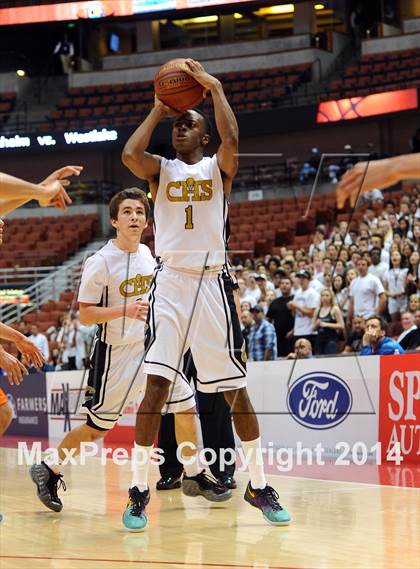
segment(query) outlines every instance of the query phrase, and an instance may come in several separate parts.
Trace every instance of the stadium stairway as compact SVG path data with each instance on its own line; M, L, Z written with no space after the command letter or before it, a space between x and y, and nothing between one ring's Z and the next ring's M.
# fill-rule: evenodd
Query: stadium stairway
M22 294L29 297L31 302L27 304L15 304L1 307L0 313L1 321L7 324L13 324L22 319L28 322L42 322L41 331L58 322L59 315L63 313L70 305L74 306L74 292L77 288L83 263L86 258L95 252L106 243L108 239L94 239L54 270L46 277L25 289ZM51 303L57 303L56 310L51 313ZM44 312L49 312L50 319L40 315ZM63 297L70 292L72 298Z

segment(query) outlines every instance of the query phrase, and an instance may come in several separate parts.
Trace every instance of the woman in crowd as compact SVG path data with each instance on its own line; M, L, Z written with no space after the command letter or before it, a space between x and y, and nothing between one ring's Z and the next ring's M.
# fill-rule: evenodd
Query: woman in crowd
M318 309L315 313L313 320L313 331L317 332L316 347L316 352L318 355L327 354L337 354L340 350L340 342L344 331L345 325L342 313L335 301L333 293L330 289L324 289L321 293L320 300L320 304Z
M407 276L406 283L406 292L408 296L416 294L420 294L420 254L418 250L413 250L409 258L409 263Z
M409 269L402 266L402 256L400 252L394 249L391 254L389 270L384 273L384 284L385 292L388 298L388 310L392 321L394 322L399 321L401 312L405 310L407 306L407 295L405 291L406 280Z
M344 318L347 318L349 301L349 289L345 285L345 281L343 276L338 274L333 278L332 287L332 291L335 297L336 302L342 313Z
M420 309L420 298L419 294L415 293L417 294L413 294L409 297L408 310L408 311L415 315L416 311Z

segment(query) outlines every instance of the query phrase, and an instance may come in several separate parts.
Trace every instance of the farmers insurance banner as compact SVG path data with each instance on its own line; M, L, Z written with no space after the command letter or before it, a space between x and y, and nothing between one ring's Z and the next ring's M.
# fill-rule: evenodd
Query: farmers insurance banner
M384 456L396 443L400 444L401 457L405 461L420 462L420 353L382 357L380 363L380 404L379 427L379 439L382 444L382 455Z
M19 385L9 385L6 379L2 382L2 388L5 392L13 412L13 419L11 424L7 431L8 435L39 437L48 437L47 393L46 386L46 378L45 373L41 372L24 376L23 382Z

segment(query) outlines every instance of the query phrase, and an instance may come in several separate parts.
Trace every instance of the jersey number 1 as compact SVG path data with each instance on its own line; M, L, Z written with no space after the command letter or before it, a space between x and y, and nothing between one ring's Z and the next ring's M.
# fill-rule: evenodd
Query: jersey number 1
M189 205L189 206L185 208L186 218L185 229L192 229L194 228L193 219L193 212L192 205Z

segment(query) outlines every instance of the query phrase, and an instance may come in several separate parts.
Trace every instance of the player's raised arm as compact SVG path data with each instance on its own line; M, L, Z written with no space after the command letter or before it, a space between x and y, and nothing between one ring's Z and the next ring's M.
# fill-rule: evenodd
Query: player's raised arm
M359 162L350 170L344 174L337 187L337 206L340 208L344 207L346 200L350 198L350 205L353 207L357 196L371 191L376 188L381 189L385 188L398 182L405 179L416 178L420 178L420 153L397 156L389 158L367 162Z
M152 180L159 175L160 169L161 157L150 153L145 150L149 147L152 135L157 125L165 118L171 115L172 111L159 100L155 96L155 104L149 114L129 139L124 147L122 154L122 162L133 174L139 178L147 180Z
M212 96L214 105L216 126L221 140L221 144L217 153L218 163L220 168L227 178L233 179L238 169L238 159L237 155L238 151L239 131L236 118L224 93L222 85L220 81L205 71L202 65L198 62L187 58L185 71L194 77L204 88L209 90Z

